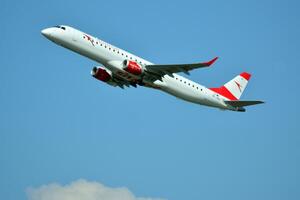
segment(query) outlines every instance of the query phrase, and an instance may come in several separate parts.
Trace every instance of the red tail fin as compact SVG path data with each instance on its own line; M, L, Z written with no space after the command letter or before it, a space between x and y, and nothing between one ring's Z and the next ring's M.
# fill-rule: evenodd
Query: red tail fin
M239 75L235 77L235 78L228 82L223 86L219 88L211 88L209 89L221 95L229 100L238 100L241 96L243 92L247 85L247 84L251 77L251 74L247 73L248 72L244 72Z

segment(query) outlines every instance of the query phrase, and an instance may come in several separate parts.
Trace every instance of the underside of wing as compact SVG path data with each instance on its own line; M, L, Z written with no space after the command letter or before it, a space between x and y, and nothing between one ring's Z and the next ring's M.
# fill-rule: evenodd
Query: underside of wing
M155 65L146 65L145 67L148 72L161 76L164 76L165 74L172 75L173 73L177 73L181 72L185 73L189 75L189 71L199 68L208 67L214 63L218 58L219 57L215 57L215 58L207 62L200 63L184 64L177 64Z

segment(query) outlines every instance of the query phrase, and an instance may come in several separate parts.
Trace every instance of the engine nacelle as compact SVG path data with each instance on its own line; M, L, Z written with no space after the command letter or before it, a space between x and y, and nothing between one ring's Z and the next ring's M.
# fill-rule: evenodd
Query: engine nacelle
M133 61L128 60L124 60L123 65L124 63L124 65L123 69L128 72L135 75L141 75L143 73L143 69L142 66L141 66L137 63Z
M109 82L112 78L112 72L103 67L98 67L100 68L94 67L91 72L91 75L95 78L101 81L105 82Z

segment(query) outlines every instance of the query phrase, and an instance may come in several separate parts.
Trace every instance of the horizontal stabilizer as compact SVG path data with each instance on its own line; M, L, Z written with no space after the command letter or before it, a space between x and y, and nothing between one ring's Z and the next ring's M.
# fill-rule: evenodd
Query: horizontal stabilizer
M225 103L231 106L236 107L241 107L254 105L264 103L263 101L225 101Z

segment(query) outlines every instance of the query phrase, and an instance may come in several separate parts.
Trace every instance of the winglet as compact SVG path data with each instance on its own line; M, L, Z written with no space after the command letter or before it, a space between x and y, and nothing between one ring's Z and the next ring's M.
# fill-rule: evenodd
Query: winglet
M219 57L215 57L215 58L205 63L208 67L209 66L213 64L218 58Z

